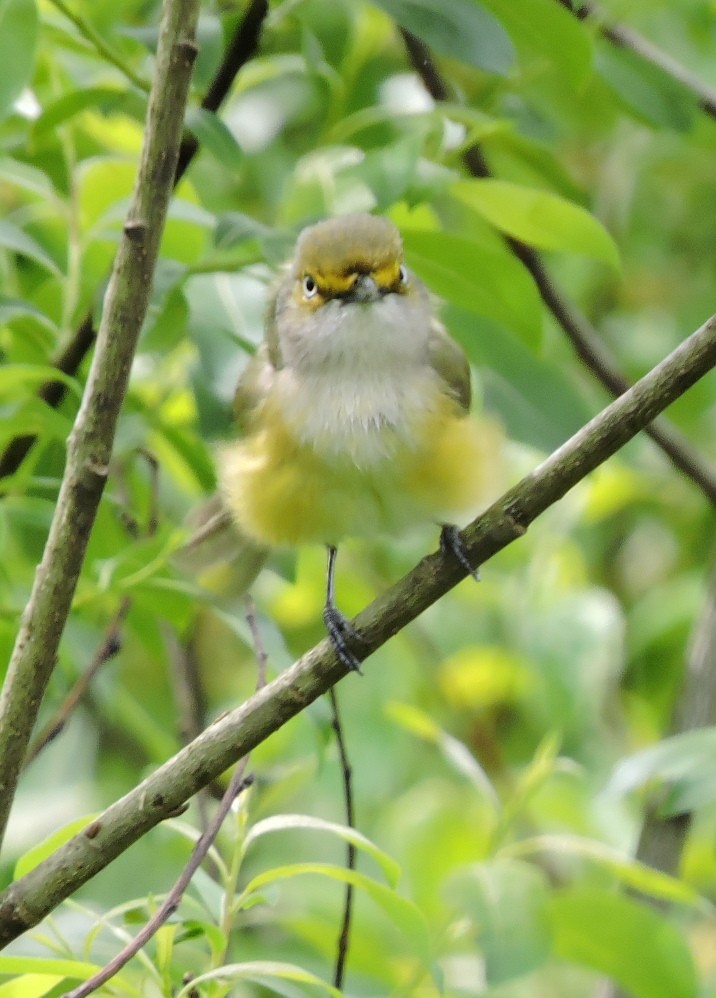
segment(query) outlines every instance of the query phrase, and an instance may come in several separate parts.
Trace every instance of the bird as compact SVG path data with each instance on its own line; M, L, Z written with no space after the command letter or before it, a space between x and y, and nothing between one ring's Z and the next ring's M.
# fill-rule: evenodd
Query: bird
M327 218L304 229L267 302L264 339L240 375L233 406L237 434L218 452L217 465L221 499L250 553L247 557L253 575L272 549L310 544L325 545L328 557L323 617L329 638L343 664L359 671L359 636L336 606L335 569L338 546L347 537L402 534L413 525L436 524L441 527L441 543L473 574L454 523L475 512L495 473L495 435L470 416L471 376L467 355L439 321L433 297L405 261L401 237L395 224L379 215L361 213Z

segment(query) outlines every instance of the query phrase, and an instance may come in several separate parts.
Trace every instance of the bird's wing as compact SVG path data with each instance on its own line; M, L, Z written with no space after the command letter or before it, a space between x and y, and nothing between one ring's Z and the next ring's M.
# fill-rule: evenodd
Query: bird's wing
M432 322L428 343L429 355L429 363L439 376L450 394L465 412L469 412L471 401L471 379L469 362L463 350L455 340L449 335L444 327L437 319Z
M232 406L237 428L242 435L251 431L254 418L267 394L275 374L275 369L270 359L268 344L264 341L257 349L242 372L237 385Z
M267 303L265 322L265 339L259 346L242 372L237 385L233 401L233 412L237 428L243 435L250 431L254 417L270 389L277 369L282 366L276 324L277 299L280 285L276 284L270 293Z

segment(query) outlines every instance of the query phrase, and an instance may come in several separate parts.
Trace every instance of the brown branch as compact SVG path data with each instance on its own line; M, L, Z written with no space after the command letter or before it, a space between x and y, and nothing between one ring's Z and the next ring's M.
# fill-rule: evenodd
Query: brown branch
M131 604L130 598L125 596L106 630L102 643L84 672L80 675L63 702L41 731L28 751L23 763L23 769L28 767L46 746L61 733L72 713L88 691L93 680L103 665L117 655L121 648L121 629Z
M223 59L201 103L202 109L214 112L218 110L226 97L238 73L253 56L257 49L263 24L268 12L268 0L251 0L246 12L228 46ZM174 183L178 183L198 151L199 143L195 136L187 133L182 142Z
M38 922L78 888L215 778L347 675L347 670L326 638L241 706L223 715L200 736L103 813L101 817L0 894L0 947L5 945ZM459 534L470 564L480 565L524 534L530 524L592 471L609 458L716 365L716 320L714 316L628 391L610 405ZM361 636L360 657L368 656L465 577L465 569L450 555L439 551L424 558L413 570L370 605L351 623Z
M244 16L239 23L201 105L206 110L216 111L224 101L237 74L256 52L262 26L268 10L267 0L251 0ZM91 310L84 317L72 338L52 363L59 371L74 376L95 342L95 329ZM36 434L13 437L0 456L0 479L10 476L17 470L37 439ZM199 141L192 135L186 134L182 140L174 176L174 187L179 183L199 149ZM67 389L65 382L51 381L43 384L38 391L38 397L54 408L58 407L65 396Z
M716 90L709 86L670 55L627 26L605 22L601 13L595 5L586 3L573 6L570 0L556 0L580 20L594 19L598 22L599 32L615 46L629 50L646 62L650 63L683 87L692 93L700 109L712 117L716 117Z
M107 293L95 352L81 406L68 441L66 466L45 549L19 629L0 698L0 838L3 834L32 729L52 671L107 476L119 413L126 391L130 367L149 300L152 277L167 211L183 124L183 117L196 50L194 35L199 0L165 0L143 147L136 181Z
M568 299L548 273L539 254L531 247L511 237L505 237L506 243L532 276L544 303L567 335L579 357L590 371L615 398L629 388L629 382L621 373L605 347L598 332ZM645 430L679 470L700 488L712 504L716 506L716 468L703 459L683 436L664 420L660 420ZM427 90L436 101L445 101L448 97L447 88L435 64L430 51L421 40L404 29L400 29L413 67L420 76ZM469 172L476 178L491 177L490 169L479 146L475 143L465 151L463 159Z

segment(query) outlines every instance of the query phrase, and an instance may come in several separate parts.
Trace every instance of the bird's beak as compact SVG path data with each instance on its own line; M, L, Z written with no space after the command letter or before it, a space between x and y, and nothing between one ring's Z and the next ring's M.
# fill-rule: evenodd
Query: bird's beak
M380 289L374 278L368 274L359 274L355 283L352 287L348 296L350 300L355 302L366 303L374 301L381 297Z

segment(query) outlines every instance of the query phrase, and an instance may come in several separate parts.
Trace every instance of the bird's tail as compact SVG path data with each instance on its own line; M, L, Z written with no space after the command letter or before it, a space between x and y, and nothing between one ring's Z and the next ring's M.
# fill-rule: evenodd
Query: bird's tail
M187 525L191 537L174 555L174 565L183 573L211 589L219 589L237 596L247 592L266 562L270 549L260 545L242 533L223 504L220 496L216 495L196 509L188 518Z

